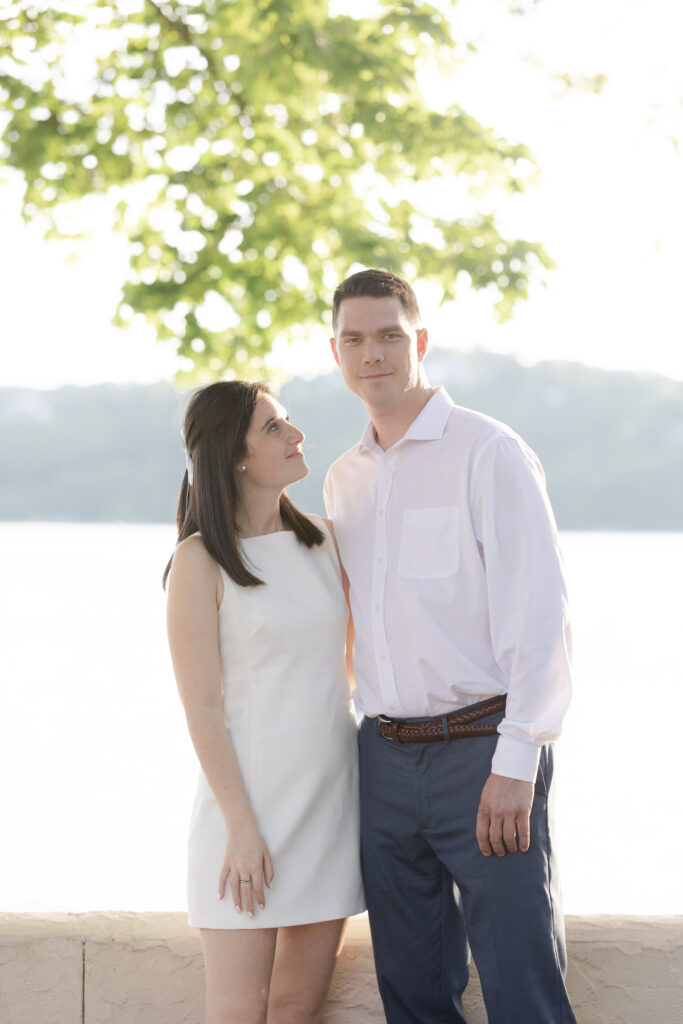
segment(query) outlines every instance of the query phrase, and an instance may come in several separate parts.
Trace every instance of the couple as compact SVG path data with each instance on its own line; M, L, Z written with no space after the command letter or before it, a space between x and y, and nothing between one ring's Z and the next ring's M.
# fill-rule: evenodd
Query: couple
M206 971L206 1024L304 1024L320 1022L346 918L365 909L359 850L380 992L389 1024L464 1022L461 1005L471 947L477 964L490 1024L574 1024L565 986L564 933L548 814L553 748L570 695L567 605L555 528L538 460L518 436L494 420L454 405L444 389L429 386L422 366L428 341L412 288L393 273L369 269L345 279L334 294L332 351L349 388L362 399L371 419L360 442L332 465L324 487L329 521L297 511L284 489L309 472L300 448L303 437L265 384L218 383L196 392L187 409L184 434L188 455L178 508L178 545L169 565L168 628L175 673L201 770L189 838L189 925L200 928ZM362 721L358 742L348 691L344 647Z

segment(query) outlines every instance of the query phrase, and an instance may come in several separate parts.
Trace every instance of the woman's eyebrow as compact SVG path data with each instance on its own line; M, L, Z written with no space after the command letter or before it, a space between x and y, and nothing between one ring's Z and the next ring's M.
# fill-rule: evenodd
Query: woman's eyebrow
M287 414L280 416L275 415L268 418L268 419L264 424L261 429L266 430L271 424L279 419L282 419L289 423L289 414Z

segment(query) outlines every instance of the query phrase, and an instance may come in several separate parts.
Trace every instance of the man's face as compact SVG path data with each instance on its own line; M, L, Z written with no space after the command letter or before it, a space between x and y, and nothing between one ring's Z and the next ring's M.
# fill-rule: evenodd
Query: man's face
M356 297L343 299L338 310L336 337L330 340L334 357L341 369L347 386L364 401L367 406L380 412L389 412L398 409L420 383L419 368L427 348L427 330L419 330L410 323L399 299L395 297Z

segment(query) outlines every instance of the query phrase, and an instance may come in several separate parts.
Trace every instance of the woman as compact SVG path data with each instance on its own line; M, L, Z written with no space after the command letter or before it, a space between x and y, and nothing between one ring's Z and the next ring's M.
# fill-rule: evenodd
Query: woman
M183 426L188 458L178 506L178 544L164 577L168 576L168 634L175 673L191 736L202 768L190 825L188 869L189 924L200 929L206 972L206 1024L265 1022L269 1024L320 1022L346 917L364 910L359 864L356 733L344 663L344 642L348 616L337 552L329 522L300 513L287 496L284 488L309 473L300 447L305 435L292 425L268 386L237 381L214 384L196 392L189 404Z

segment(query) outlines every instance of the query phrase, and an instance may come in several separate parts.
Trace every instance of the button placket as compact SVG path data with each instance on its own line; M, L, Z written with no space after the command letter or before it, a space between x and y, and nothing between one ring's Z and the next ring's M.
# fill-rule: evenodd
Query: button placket
M388 549L387 522L386 511L393 481L393 474L395 466L395 455L382 460L380 465L375 512L375 522L371 603L373 608L372 629L375 663L381 693L387 709L392 710L398 702L398 698L392 664L390 660L384 620L384 610Z

